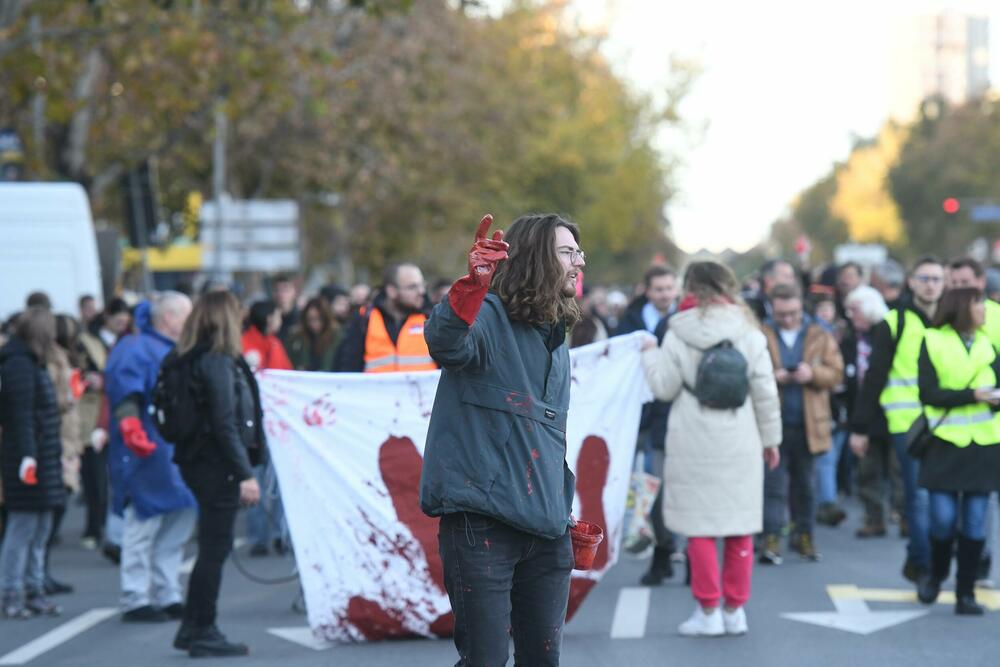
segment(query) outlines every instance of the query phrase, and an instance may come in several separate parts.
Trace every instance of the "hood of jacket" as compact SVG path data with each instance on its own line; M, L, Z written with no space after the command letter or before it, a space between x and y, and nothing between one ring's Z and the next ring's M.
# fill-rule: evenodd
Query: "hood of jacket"
M751 313L743 305L727 304L716 304L703 308L697 307L677 313L670 319L669 328L684 343L701 350L709 348L725 340L735 341L745 336L748 330L756 330L757 324Z

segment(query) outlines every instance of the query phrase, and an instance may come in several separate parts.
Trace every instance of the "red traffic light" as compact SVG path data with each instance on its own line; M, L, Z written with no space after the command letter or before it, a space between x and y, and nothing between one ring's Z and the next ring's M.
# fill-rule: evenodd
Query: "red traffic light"
M958 199L950 197L943 201L942 207L945 213L950 214L955 214L959 212L961 205Z

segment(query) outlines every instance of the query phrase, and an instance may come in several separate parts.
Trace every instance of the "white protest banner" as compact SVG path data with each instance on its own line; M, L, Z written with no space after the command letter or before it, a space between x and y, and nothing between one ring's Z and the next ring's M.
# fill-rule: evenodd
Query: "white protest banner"
M419 484L423 447L440 372L377 374L331 374L267 371L259 376L271 454L278 476L312 629L319 637L332 641L362 641L408 636L449 636L454 628L437 546L437 520L424 516L419 507ZM606 537L599 549L593 571L573 571L569 616L617 558L642 403L651 398L640 367L639 350L642 334L633 334L573 350L571 399L567 432L567 462L578 478L574 516L604 526Z

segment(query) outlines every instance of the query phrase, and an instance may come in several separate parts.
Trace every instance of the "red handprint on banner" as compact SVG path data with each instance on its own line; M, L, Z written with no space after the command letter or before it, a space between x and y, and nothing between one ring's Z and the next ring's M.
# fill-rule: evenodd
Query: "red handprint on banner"
M439 594L445 595L443 568L437 542L438 520L427 516L420 510L419 487L423 460L411 439L406 437L391 437L379 447L379 470L394 507L399 522L406 526L421 549L416 550L406 538L392 537L372 522L362 510L361 515L372 531L371 542L386 544L393 554L405 560L413 574L428 576ZM418 602L388 596L381 602L358 596L352 597L348 604L347 619L367 640L412 636L418 633L407 626L407 619L426 611L430 604L426 599ZM442 637L451 636L454 626L454 615L449 610L428 624L431 634Z
M585 438L577 459L576 474L576 490L580 503L580 520L596 524L607 530L603 501L603 494L610 466L610 455L605 439L592 435ZM587 594L598 582L594 579L574 576L571 581L569 600L567 610L567 621L571 619ZM608 539L604 539L599 546L593 564L593 571L601 571L608 563Z

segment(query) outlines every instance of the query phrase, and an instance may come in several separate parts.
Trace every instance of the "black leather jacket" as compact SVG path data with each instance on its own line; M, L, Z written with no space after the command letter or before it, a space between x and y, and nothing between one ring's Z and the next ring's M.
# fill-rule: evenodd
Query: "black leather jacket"
M266 443L259 390L253 374L242 357L235 358L211 351L201 355L194 363L195 390L205 419L196 439L186 447L178 447L174 460L181 465L205 462L226 465L240 482L253 477L253 467L261 460Z

